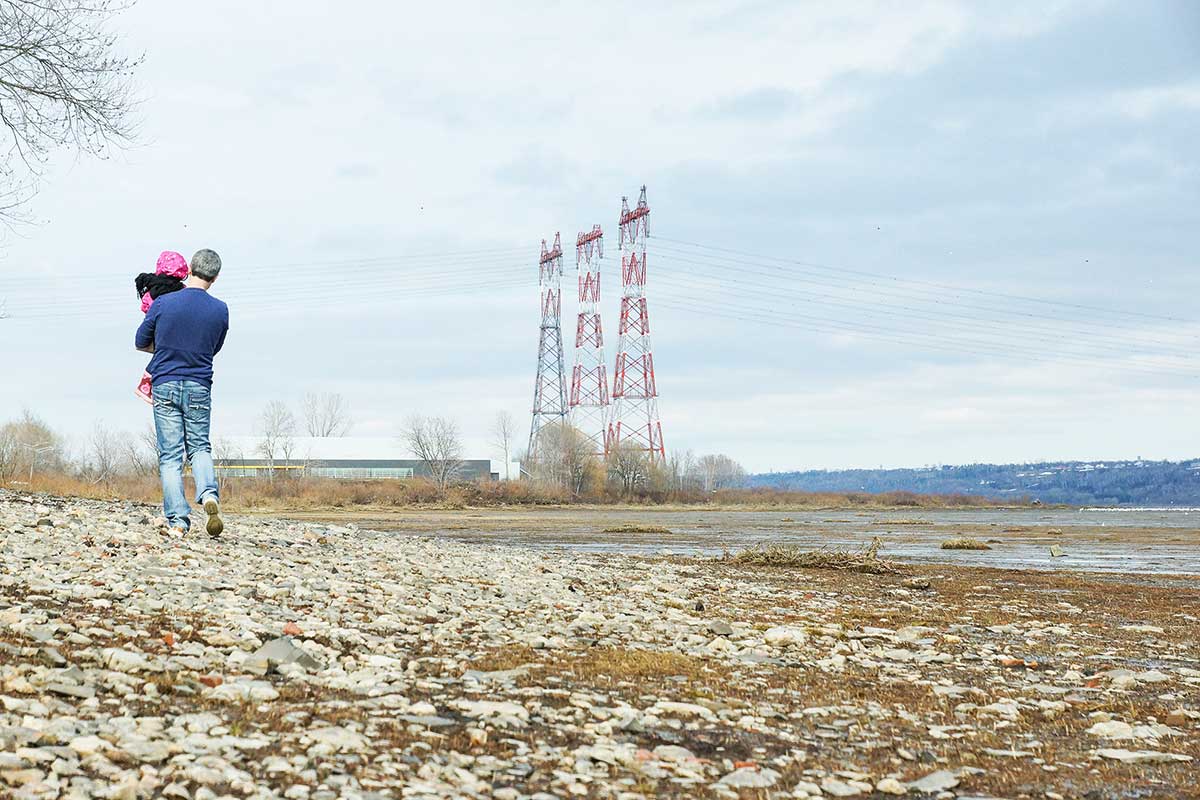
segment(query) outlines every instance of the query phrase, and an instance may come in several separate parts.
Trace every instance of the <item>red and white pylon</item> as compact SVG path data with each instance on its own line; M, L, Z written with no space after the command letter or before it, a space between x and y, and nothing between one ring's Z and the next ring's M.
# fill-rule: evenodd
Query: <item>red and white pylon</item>
M539 455L539 435L546 426L564 421L568 412L564 371L564 359L561 329L561 300L562 252L559 233L555 234L553 248L547 248L546 241L542 240L539 262L539 282L541 302L541 319L533 411L527 459L531 466L537 463Z
M601 263L603 256L603 233L600 225L595 225L591 231L579 233L577 240L577 274L579 307L575 342L576 352L569 397L571 425L588 437L594 455L605 456L609 400L600 309L600 291Z
M622 197L622 211L620 221L620 243L623 292L620 314L618 347L613 380L612 403L606 440L606 452L610 453L620 447L631 445L647 453L651 461L666 458L657 404L657 391L650 335L650 326L645 292L647 271L646 254L649 209L644 185L635 209L630 209L626 198Z

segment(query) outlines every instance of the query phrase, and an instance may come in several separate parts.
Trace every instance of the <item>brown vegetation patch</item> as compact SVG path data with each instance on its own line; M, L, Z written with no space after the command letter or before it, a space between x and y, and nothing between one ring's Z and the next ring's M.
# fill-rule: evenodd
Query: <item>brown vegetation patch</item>
M797 545L783 543L755 545L732 556L726 556L723 561L739 565L815 569L825 569L874 574L897 574L901 572L899 566L893 562L879 557L878 552L881 540L875 536L870 544L857 551L851 550L824 548L815 551L803 549Z
M603 532L608 533L635 534L669 534L673 532L669 529L662 526L634 523L626 523L605 528Z
M945 540L939 546L944 550L990 550L991 548L987 543L971 537L962 537Z
M597 647L563 663L560 669L578 679L596 685L600 682L640 681L678 677L694 680L713 675L714 669L703 659L672 652L604 647Z

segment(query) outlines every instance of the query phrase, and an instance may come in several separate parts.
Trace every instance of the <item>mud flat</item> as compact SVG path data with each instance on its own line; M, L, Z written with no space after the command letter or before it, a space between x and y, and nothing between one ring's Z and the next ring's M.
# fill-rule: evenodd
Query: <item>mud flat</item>
M513 543L530 547L568 549L584 552L635 554L719 555L723 552L766 543L788 543L812 547L861 547L878 536L888 557L914 562L1062 571L1106 571L1200 576L1200 514L1191 509L1076 509L1008 508L952 509L844 509L780 511L747 511L735 509L694 509L566 507L455 510L373 509L286 512L293 518L341 523L352 521L364 527L486 543ZM987 551L945 553L940 544L954 538L975 538L990 545ZM1061 555L1051 556L1050 547L1057 547ZM623 535L622 529L640 532Z
M628 556L466 542L317 522L234 517L218 542L197 533L180 542L162 537L151 507L0 493L0 784L13 797L563 798L740 797L1196 797L1200 737L1200 590L1184 583L1160 587L1126 577L907 564L896 575L744 567L712 559Z

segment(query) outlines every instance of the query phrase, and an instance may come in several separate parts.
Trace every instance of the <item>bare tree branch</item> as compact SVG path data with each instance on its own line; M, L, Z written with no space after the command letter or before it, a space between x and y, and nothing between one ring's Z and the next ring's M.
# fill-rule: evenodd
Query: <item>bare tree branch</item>
M118 37L108 29L108 23L129 4L110 0L0 0L0 132L8 141L7 151L0 156L0 221L10 224L23 218L19 209L32 196L50 152L66 147L81 155L106 157L112 147L126 144L134 137L132 77L143 58L117 55Z
M310 392L305 395L303 402L303 414L308 434L313 437L342 437L348 435L353 426L348 405L342 395L337 393L327 393L319 394Z
M294 416L283 402L276 400L268 403L260 417L260 440L257 450L267 462L268 474L272 482L275 477L275 459L289 460L293 449L293 438L296 425Z
M417 415L410 418L401 433L401 437L413 454L425 465L439 489L444 490L459 474L463 466L461 439L456 425L453 421L440 417L424 417Z
M499 411L496 416L491 430L493 447L502 452L505 466L505 480L509 480L509 470L511 446L515 433L515 422L511 414L506 411Z

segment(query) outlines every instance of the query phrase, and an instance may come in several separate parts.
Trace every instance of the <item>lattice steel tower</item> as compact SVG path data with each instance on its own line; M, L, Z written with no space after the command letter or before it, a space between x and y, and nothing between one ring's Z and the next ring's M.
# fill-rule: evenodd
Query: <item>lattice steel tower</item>
M600 225L595 225L591 232L581 232L577 239L577 274L579 310L577 321L575 346L576 351L569 397L570 417L573 426L587 436L594 455L605 456L609 401L600 309L600 283L603 252L603 233Z
M646 275L646 245L649 209L646 199L646 189L643 185L636 209L630 210L627 199L623 197L620 224L620 243L623 292L620 314L618 348L613 379L612 404L605 450L611 452L625 443L632 443L640 450L647 452L652 461L656 458L666 459L657 405L657 393L650 337L650 327L645 293Z
M561 281L563 270L560 237L556 232L552 249L547 249L546 242L542 241L539 265L539 282L541 302L541 322L532 420L527 459L532 464L537 463L539 434L548 425L564 422L568 412L561 327Z

